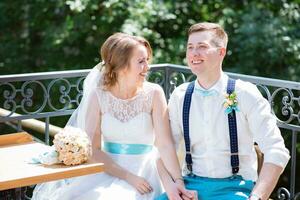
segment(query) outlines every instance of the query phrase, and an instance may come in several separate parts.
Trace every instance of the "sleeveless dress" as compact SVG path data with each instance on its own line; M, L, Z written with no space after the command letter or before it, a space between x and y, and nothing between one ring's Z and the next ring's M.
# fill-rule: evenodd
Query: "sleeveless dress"
M154 146L154 130L152 120L152 102L155 89L160 86L144 81L142 90L137 95L130 99L124 100L117 98L108 91L97 88L97 96L101 112L101 118L102 148L117 164L134 174L145 178L154 190L152 192L142 195L132 186L125 181L116 177L110 175L105 172L68 179L50 182L37 185L34 191L32 200L113 200L117 199L132 200L152 200L161 194L162 188L159 178L156 166L156 160L158 152Z

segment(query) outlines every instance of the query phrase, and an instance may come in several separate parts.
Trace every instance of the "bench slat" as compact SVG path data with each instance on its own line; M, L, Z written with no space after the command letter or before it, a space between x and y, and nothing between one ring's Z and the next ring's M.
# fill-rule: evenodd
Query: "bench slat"
M26 132L21 132L17 133L3 135L0 135L0 146L16 144L19 144L31 142L33 141L33 137L29 134Z

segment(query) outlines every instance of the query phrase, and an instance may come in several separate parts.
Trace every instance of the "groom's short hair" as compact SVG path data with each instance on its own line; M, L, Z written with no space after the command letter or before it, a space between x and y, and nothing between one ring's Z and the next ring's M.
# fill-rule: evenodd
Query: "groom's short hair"
M193 33L200 32L209 31L213 33L215 37L212 39L212 43L218 47L222 47L226 48L227 46L228 40L228 36L224 29L218 24L214 23L206 22L200 22L202 23L198 23L191 26L188 31L188 36L189 36Z

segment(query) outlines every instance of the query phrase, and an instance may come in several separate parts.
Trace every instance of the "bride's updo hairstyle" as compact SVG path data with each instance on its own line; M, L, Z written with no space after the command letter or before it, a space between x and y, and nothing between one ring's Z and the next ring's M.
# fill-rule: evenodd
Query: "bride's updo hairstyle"
M123 69L129 66L131 58L133 53L134 48L138 46L138 45L142 45L146 47L148 54L148 60L150 61L152 57L152 51L151 47L149 43L146 39L142 37L134 36L123 33L115 33L106 40L102 46L100 52L104 67L103 72L103 85L106 89L110 87L115 85L117 81L118 72Z

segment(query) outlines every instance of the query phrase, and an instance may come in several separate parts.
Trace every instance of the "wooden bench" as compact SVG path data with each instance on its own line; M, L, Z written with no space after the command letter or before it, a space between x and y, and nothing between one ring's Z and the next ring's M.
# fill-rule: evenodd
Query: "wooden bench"
M33 185L40 183L79 176L102 172L103 170L103 163L97 162L92 158L85 163L80 165L74 166L66 166L62 164L47 166L40 164L31 164L27 162L32 158L37 155L44 150L49 147L46 145L34 141L32 136L26 132L17 133L4 135L0 135L0 156L1 160L0 169L0 194L1 200L4 199L3 194L7 193L9 189L19 188L21 187ZM20 192L20 189L15 190ZM22 199L22 197L18 198L16 199Z

